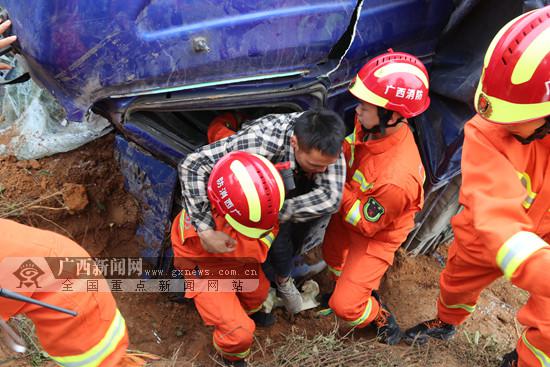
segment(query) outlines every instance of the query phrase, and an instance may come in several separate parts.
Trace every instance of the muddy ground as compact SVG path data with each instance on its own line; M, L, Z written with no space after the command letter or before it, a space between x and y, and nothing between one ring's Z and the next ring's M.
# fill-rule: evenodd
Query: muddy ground
M72 152L60 154L37 161L18 161L12 157L0 157L0 215L30 225L58 232L74 239L95 256L137 255L141 240L134 235L139 218L138 203L124 191L123 180L113 156L113 135L111 134ZM302 365L307 366L325 365L408 366L499 366L498 359L501 354L512 349L520 331L520 327L515 320L514 314L527 299L527 295L503 280L499 280L483 293L475 313L460 330L458 335L451 343L432 343L423 347L410 347L404 344L391 348L372 341L373 332L360 331L344 336L335 331L335 319L331 316L318 316L316 311L308 311L291 320L279 309L277 325L269 329L257 331L251 362L252 366ZM164 294L155 293L147 294L126 293L115 295L128 326L132 349L149 352L162 356L165 360L155 365L178 366L208 366L219 365L211 345L211 330L203 325L191 302L175 303ZM410 258L401 253L381 285L381 296L396 315L399 322L405 328L435 315L435 302L438 292L438 276L447 250L443 245L435 257ZM16 357L0 345L0 366L51 365L51 362L42 362L34 356ZM325 273L315 278L324 290L330 285Z

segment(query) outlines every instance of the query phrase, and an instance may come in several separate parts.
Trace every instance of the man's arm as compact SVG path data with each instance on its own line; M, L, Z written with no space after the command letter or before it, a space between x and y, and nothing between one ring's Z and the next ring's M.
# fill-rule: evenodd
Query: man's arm
M279 215L280 222L285 222L289 221L296 222L303 222L323 216L323 215L332 214L338 211L342 197L346 171L344 156L342 153L336 163L329 166L326 171L315 176L315 188L309 192L291 199L287 199Z
M253 122L246 128L227 138L201 148L195 152L188 155L179 165L179 174L182 190L183 203L190 217L192 223L199 233L214 228L214 222L212 218L210 205L207 195L207 184L210 173L216 162L225 155L233 151L239 150L261 155L270 160L282 154L288 127L288 120L292 118L293 114L267 115Z

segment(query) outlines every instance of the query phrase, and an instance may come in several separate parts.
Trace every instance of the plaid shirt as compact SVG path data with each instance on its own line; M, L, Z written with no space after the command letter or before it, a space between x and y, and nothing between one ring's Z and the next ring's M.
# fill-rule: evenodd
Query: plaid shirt
M211 213L210 205L207 195L207 184L210 173L215 163L226 154L232 151L240 150L261 155L274 163L289 161L293 170L297 166L294 157L294 151L290 144L290 139L293 134L295 120L301 113L268 115L247 123L234 135L211 144L202 147L182 160L178 166L182 189L183 204L195 228L199 231L215 228ZM337 162L329 166L325 172L314 175L314 187L310 192L290 199L286 199L279 215L280 222L302 222L338 211L340 205L345 179L345 161L342 153Z

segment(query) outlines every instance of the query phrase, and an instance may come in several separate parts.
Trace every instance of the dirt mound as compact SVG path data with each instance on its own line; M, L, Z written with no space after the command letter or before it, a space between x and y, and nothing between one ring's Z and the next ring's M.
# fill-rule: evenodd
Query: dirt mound
M78 212L82 210L87 206L89 202L85 187L79 184L65 183L62 188L63 194L63 201L70 213Z
M14 157L0 157L0 217L8 217L30 225L55 231L70 237L87 249L93 256L97 256L110 246L115 246L134 241L134 233L138 218L138 207L134 199L124 191L123 180L113 156L114 135L110 135L86 145L78 150L49 157L40 160L22 161L17 162Z

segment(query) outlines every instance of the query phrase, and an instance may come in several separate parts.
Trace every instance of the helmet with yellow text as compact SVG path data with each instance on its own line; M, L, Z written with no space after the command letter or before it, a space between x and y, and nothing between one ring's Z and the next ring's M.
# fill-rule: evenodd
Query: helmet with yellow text
M362 67L358 74L352 82L349 91L360 100L391 111L395 111L405 118L417 116L428 108L430 101L428 93L429 83L427 70L421 61L412 55L401 52L394 52L390 49L387 53L375 57Z
M280 174L272 163L262 156L241 151L236 151L228 154L218 161L213 168L209 178L207 190L209 199L214 209L238 232L250 238L260 238L270 231L277 222L279 212L284 202L285 192L283 181Z

